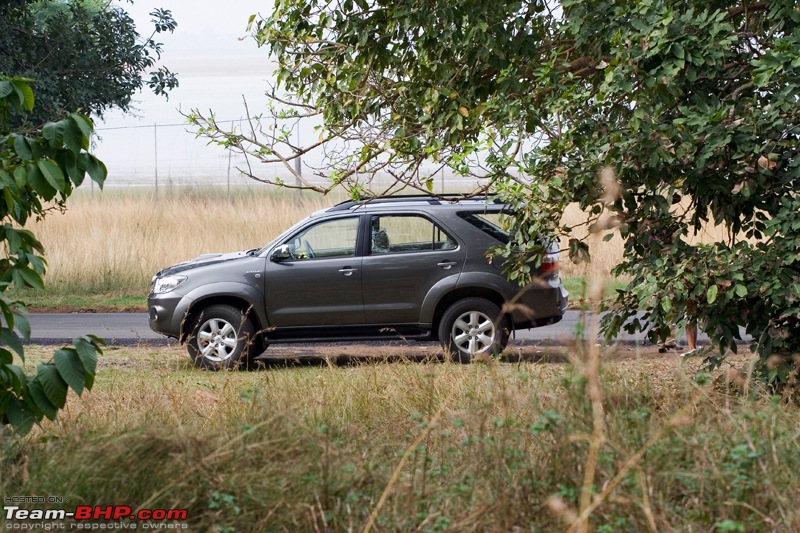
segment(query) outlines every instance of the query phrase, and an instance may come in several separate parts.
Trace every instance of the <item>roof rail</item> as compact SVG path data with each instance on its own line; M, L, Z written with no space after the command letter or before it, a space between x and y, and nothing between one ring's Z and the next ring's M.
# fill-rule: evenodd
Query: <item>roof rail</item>
M466 194L454 195L408 194L410 195L403 195L369 196L361 197L358 201L352 200L347 200L339 203L329 208L329 211L342 211L347 210L357 205L362 205L372 203L390 203L407 201L411 200L426 201L431 205L440 205L444 202L451 202L467 200L479 200L490 201L493 203L502 203L502 201L494 195L470 196Z

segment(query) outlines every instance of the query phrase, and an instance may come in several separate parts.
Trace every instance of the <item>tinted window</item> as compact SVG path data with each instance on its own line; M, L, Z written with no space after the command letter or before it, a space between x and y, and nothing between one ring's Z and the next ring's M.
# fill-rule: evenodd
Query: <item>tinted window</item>
M295 236L287 242L295 259L308 259L342 257L354 256L358 231L358 217L352 217L327 221L314 225Z
M451 237L440 227L425 217L412 215L406 216L392 215L388 216L373 216L371 226L371 254L381 254L455 249L457 245L455 240Z
M498 212L459 212L458 216L490 236L503 243L508 243L510 240L510 233L504 229L501 220L502 214Z

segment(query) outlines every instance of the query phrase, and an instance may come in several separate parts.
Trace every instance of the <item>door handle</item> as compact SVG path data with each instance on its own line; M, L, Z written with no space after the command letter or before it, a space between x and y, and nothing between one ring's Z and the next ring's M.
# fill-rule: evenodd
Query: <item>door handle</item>
M350 276L354 273L352 272L358 271L358 269L350 267L344 267L338 270L338 271L342 273L346 276Z
M437 267L438 266L446 270L448 270L452 267L456 265L458 263L455 261L444 261L437 263Z

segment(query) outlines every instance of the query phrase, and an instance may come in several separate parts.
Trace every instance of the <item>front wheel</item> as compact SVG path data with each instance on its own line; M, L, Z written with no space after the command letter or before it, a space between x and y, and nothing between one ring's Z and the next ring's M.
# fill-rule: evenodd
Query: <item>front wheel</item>
M450 352L456 360L462 363L469 363L474 356L480 354L495 355L500 353L505 347L508 341L510 328L506 317L501 317L501 310L497 305L488 300L481 298L465 298L451 305L444 314L439 326L439 338L445 350Z
M187 339L187 350L194 362L199 367L213 370L232 369L241 366L247 367L252 355L256 355L256 332L252 322L240 309L229 305L212 305L198 312L193 322L191 332Z

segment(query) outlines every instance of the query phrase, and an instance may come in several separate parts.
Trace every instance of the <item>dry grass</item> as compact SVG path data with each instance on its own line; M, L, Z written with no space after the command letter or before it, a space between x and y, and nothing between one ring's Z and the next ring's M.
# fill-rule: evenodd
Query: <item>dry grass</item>
M253 188L238 190L229 195L222 190L182 188L171 190L161 190L157 196L150 190L110 190L92 195L82 191L71 197L65 214L52 214L44 221L33 224L31 228L44 244L48 266L46 284L54 291L112 292L137 290L146 295L152 275L164 267L193 258L203 253L227 252L263 246L285 229L311 212L332 205L335 199L306 193L301 200L294 194L288 192Z
M792 498L800 489L794 470L800 465L797 412L767 398L744 399L722 386L696 384L697 363L641 350L620 348L602 353L602 369L584 373L583 347L573 346L571 354L557 347L529 362L476 364L385 362L387 355L402 353L404 348L373 348L373 364L284 367L278 364L265 371L212 373L195 370L179 348L117 348L102 357L95 389L80 399L72 395L61 417L22 441L6 437L0 446L0 493L60 495L77 504L189 509L189 526L198 531L362 531L374 519L373 531L559 531L578 524L595 531L787 531L800 527L800 515ZM30 365L53 349L31 348ZM592 438L602 411L603 439ZM588 391L587 375L593 375L599 390ZM574 522L581 508L587 512L587 522Z

